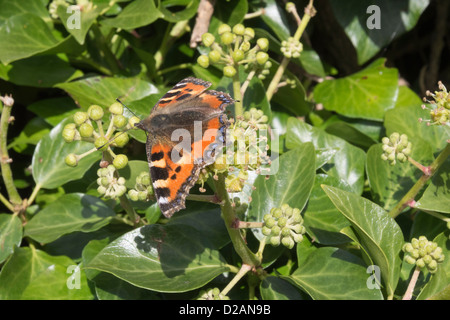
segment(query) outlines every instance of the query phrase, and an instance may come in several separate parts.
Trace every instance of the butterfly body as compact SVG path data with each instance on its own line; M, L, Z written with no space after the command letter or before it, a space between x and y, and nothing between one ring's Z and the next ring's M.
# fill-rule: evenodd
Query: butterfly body
M224 112L226 106L234 102L228 94L208 89L212 83L191 77L181 81L165 94L156 104L147 118L135 125L137 127L148 132L146 150L154 192L162 213L167 217L171 217L175 212L185 208L185 199L189 191L198 179L201 169L214 162L215 157L223 147L227 128L229 123Z

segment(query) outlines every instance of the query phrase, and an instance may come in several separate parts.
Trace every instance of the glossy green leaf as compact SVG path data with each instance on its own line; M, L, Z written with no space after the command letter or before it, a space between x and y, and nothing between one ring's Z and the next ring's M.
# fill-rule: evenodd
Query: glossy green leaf
M363 150L353 146L342 139L329 134L320 129L311 126L295 118L289 118L287 126L286 141L286 147L290 149L294 148L300 144L306 142L313 142L315 149L339 149L327 164L321 168L329 175L340 179L345 183L351 186L352 190L357 193L361 193L363 188L364 180L364 174L365 154Z
M310 295L314 300L379 300L383 298L380 289L370 289L367 285L367 281L370 275L366 271L366 267L359 258L341 249L329 247L322 247L311 253L292 275L283 278L288 280Z
M46 23L39 17L30 13L23 13L25 14L14 15L3 21L5 22L0 27L0 43L3 43L0 47L0 60L4 65L21 59L26 58L45 51L57 45L58 41L54 36Z
M394 108L398 93L398 70L391 68L385 68L385 59L378 59L366 68L352 75L343 78L331 80L327 80L317 85L314 90L314 98L317 103L322 103L326 110L333 111L348 117L382 121L386 110Z
M69 6L65 3L59 4L56 11L61 21L68 32L76 39L79 44L85 44L85 38L90 28L94 23L99 15L103 12L106 11L110 4L106 1L98 0L93 0L93 1L84 6L82 10L78 9L74 6Z
M321 187L322 184L331 185L351 192L351 188L336 178L322 174L317 174L304 216L304 225L306 228L308 234L317 242L323 244L337 244L349 242L348 238L340 233L340 230L349 225L349 223L336 208L324 192Z
M287 203L293 208L303 209L309 197L314 182L315 174L315 154L313 145L310 143L305 143L290 151L285 153L279 157L278 164L271 164L279 167L275 174L269 176L268 181L264 175L258 176L254 184L255 189L252 193L252 201L249 208L248 215L249 220L254 221L262 221L263 216L267 213L269 213L272 208L279 207L283 204ZM262 234L260 229L255 229L254 232L257 237L261 238Z
M398 281L400 268L400 260L399 256L403 243L403 235L401 230L395 221L389 216L387 212L380 207L369 200L352 193L328 186L322 185L323 189L334 204L349 221L353 229L360 239L361 244L374 262L380 269L381 274L388 297L392 297Z
M66 82L83 75L81 71L70 66L70 64L59 57L50 55L48 56L35 56L17 61L5 66L0 64L0 78L18 85L37 87L51 87L57 83Z
M49 13L46 7L46 1L38 0L19 1L11 0L0 0L0 8L3 8L0 12L0 25L4 23L7 19L13 16L25 13L31 13L39 17L48 24L49 27L51 27L51 22L50 18Z
M192 18L196 14L199 3L199 0L166 0L161 2L159 9L162 14L162 19L174 23ZM173 10L173 7L177 7L179 6L186 6L181 10Z
M30 299L54 299L58 300L67 299L92 299L93 297L91 293L85 277L81 270L75 277L79 276L79 278L69 278L73 275L77 265L69 258L65 256L51 256L43 251L28 247L26 248L17 248L12 256L5 264L0 275L0 300L7 300Z
M391 210L403 197L407 191L415 184L422 174L420 170L409 162L401 163L397 162L395 166L391 166L388 161L381 160L381 156L383 152L381 143L373 146L368 150L366 167L368 179L373 197L374 201L386 210ZM413 146L411 157L424 165L429 165L433 160L433 154L430 146L422 140L418 140Z
M159 18L163 17L163 15L156 7L154 1L150 0L136 0L131 2L124 8L122 12L115 17L110 19L102 20L102 24L105 25L111 26L115 28L121 28L127 30L133 29L144 26L150 24Z
M28 236L39 242L44 243L52 242L61 236L76 231L89 232L97 230L108 224L115 215L115 212L104 203L101 199L84 194L78 193L76 194L67 194L62 196L55 202L48 205L34 216L27 224L25 228L25 236Z
M261 297L265 300L304 300L301 294L297 288L284 279L277 277L273 276L269 276L264 278L260 285Z
M27 109L45 120L49 124L53 127L55 126L65 119L73 115L78 110L77 106L71 98L67 97L61 97L59 98L43 99L29 105L28 105Z
M82 109L87 110L91 104L96 104L104 107L108 107L113 103L114 103L118 97L122 102L126 104L131 101L141 99L151 94L157 93L158 91L154 85L139 78L125 78L103 77L93 77L67 83L63 83L55 86L66 91L79 104Z
M0 244L1 248L0 253L0 263L4 262L14 250L14 247L19 247L22 239L22 224L19 217L17 215L9 214L0 214Z
M432 179L431 184L426 188L424 193L420 199L416 203L416 207L420 209L448 213L450 213L450 158L447 158L443 165L439 169L435 174Z
M434 125L429 127L425 121L421 122L418 119L430 120L430 111L431 107L427 110L422 109L420 102L418 104L414 104L409 98L405 103L401 105L397 104L395 108L386 112L385 121L386 135L389 135L395 132L408 135L408 140L415 144L416 140L423 140L429 143L434 152L443 148L446 146L447 142L446 142L449 137L444 126Z
M80 141L76 141L69 143L65 142L62 137L62 131L66 122L61 122L59 125L52 129L50 133L41 140L38 144L33 155L32 164L32 172L34 180L40 187L48 189L56 188L70 181L80 179L84 174L92 165L95 161L99 160L101 156L101 152L94 152L81 159L76 167L69 167L65 162L65 158L69 153L81 154L90 150L95 146L91 143Z
M356 50L359 64L365 63L395 38L412 29L417 22L421 14L428 5L429 0L403 0L399 1L379 0L375 2L368 0L350 0L345 1L331 0L330 3L335 16L338 22L344 29L346 33ZM374 22L379 21L379 28L371 27ZM375 5L377 9L371 9L371 5Z
M212 245L203 234L199 233L196 229L185 225L150 225L130 231L107 246L91 261L87 267L110 273L136 286L160 292L182 292L201 287L220 274L228 270L223 259L217 250L213 249Z
M50 132L51 127L41 118L36 117L30 120L19 135L13 139L13 141L8 145L8 149L13 148L17 152L21 152L26 149L28 145L35 145L45 136Z

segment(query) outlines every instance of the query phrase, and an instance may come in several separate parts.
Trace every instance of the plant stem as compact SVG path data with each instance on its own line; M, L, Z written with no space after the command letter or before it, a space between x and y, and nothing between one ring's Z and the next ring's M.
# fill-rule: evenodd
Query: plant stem
M237 66L236 67L237 72L233 77L232 83L233 81L233 90L235 103L235 116L242 116L244 112L243 109L243 98L241 92L241 86L239 76L239 70Z
M234 248L239 256L240 256L244 264L257 267L261 264L261 260L248 248L240 230L234 226L237 220L236 216L230 201L228 193L225 186L225 179L223 174L220 174L218 180L214 180L215 187L218 197L223 201L222 210L222 218L223 218Z
M41 187L42 186L38 183L33 190L31 195L30 196L28 200L28 206L30 206L34 201L34 200L36 197Z
M278 84L290 61L290 58L284 57L282 61L270 83L267 90L266 94L269 101L271 100L278 87ZM313 1L311 0L307 7L305 9L305 13L301 22L296 31L294 35L295 40L299 41L311 18L315 14L315 10L313 6Z
M411 300L413 294L414 288L417 282L418 278L420 274L420 268L416 266L416 267L412 276L409 284L404 296L402 300Z
M255 222L239 221L238 228L262 228L264 224L263 222Z
M245 264L244 263L238 272L234 277L222 291L221 294L225 295L229 294L228 293L236 284L246 273L252 269L252 266Z
M13 206L15 205L19 206L22 202L22 199L19 194L14 184L12 172L10 165L11 160L8 153L7 144L7 136L9 123L11 115L11 111L14 104L14 101L11 96L3 96L5 97L0 97L0 99L3 103L3 109L1 114L0 123L0 164L2 175L3 180L8 194L9 200Z
M447 144L445 148L433 162L429 167L429 172L424 173L415 184L405 195L390 212L389 214L392 218L396 218L403 210L415 197L421 189L425 186L428 181L440 167L445 161L450 154L450 144Z

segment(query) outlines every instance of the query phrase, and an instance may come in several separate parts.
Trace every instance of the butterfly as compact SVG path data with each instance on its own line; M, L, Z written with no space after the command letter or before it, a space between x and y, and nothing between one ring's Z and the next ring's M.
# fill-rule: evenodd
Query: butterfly
M235 102L227 93L207 89L211 86L211 83L197 78L189 77L179 82L158 101L147 118L137 123L136 127L147 132L146 150L155 197L162 212L168 219L176 212L185 208L185 200L190 190L198 179L202 169L215 161L215 158L223 148L229 122L224 112L227 105Z

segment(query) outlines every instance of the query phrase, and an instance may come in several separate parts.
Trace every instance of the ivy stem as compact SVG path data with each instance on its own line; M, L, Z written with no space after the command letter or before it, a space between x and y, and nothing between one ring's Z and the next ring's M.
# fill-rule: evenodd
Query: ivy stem
M420 274L420 268L416 266L416 267L413 274L407 289L404 296L403 296L402 300L411 300L412 298L413 292L419 276Z
M235 286L240 279L252 269L252 266L251 266L247 264L243 264L240 269L234 277L222 291L221 294L226 295L227 295L230 290Z
M257 267L261 264L261 260L248 248L240 230L235 226L238 219L234 211L227 191L225 185L225 178L223 174L219 175L218 180L214 180L215 185L217 194L219 198L223 201L222 208L222 217L224 221L231 240L234 248L237 253L241 258L244 264Z
M238 68L239 67L235 66L237 71L232 80L233 86L233 90L235 103L235 116L242 116L244 112L243 109L243 97L241 93L241 87Z
M41 186L38 182L34 188L31 195L30 196L28 200L28 206L30 206L34 201L38 193L41 188Z
M10 96L1 96L0 99L3 103L3 109L1 114L0 123L0 164L2 175L3 180L8 194L9 200L13 206L18 206L22 203L22 199L19 194L14 184L13 176L10 164L13 161L10 159L7 147L7 139L8 127L10 122L11 116L11 111L14 104L14 99Z
M291 58L283 57L282 61L271 81L266 92L267 98L270 102L278 87L278 85L290 61ZM315 10L313 6L313 0L310 0L309 4L305 9L305 13L295 33L293 38L298 41L299 41L310 20L315 14Z
M135 211L129 200L126 195L125 193L124 195L120 196L119 199L121 205L127 214L129 218L132 222L134 226L138 226L140 222L140 217ZM113 161L113 156L108 152L103 152L103 158L110 163L114 162ZM119 174L116 170L113 175L117 178L119 178Z
M429 172L424 173L415 184L405 195L390 212L389 214L392 218L396 218L403 210L405 208L413 201L415 197L421 189L425 186L428 181L440 167L445 161L450 154L450 144L447 144L445 148L432 163L429 167Z
M264 224L263 222L253 222L243 221L239 220L237 228L262 228Z
M415 166L425 174L429 175L430 173L430 167L424 166L410 157L408 157L408 161Z

